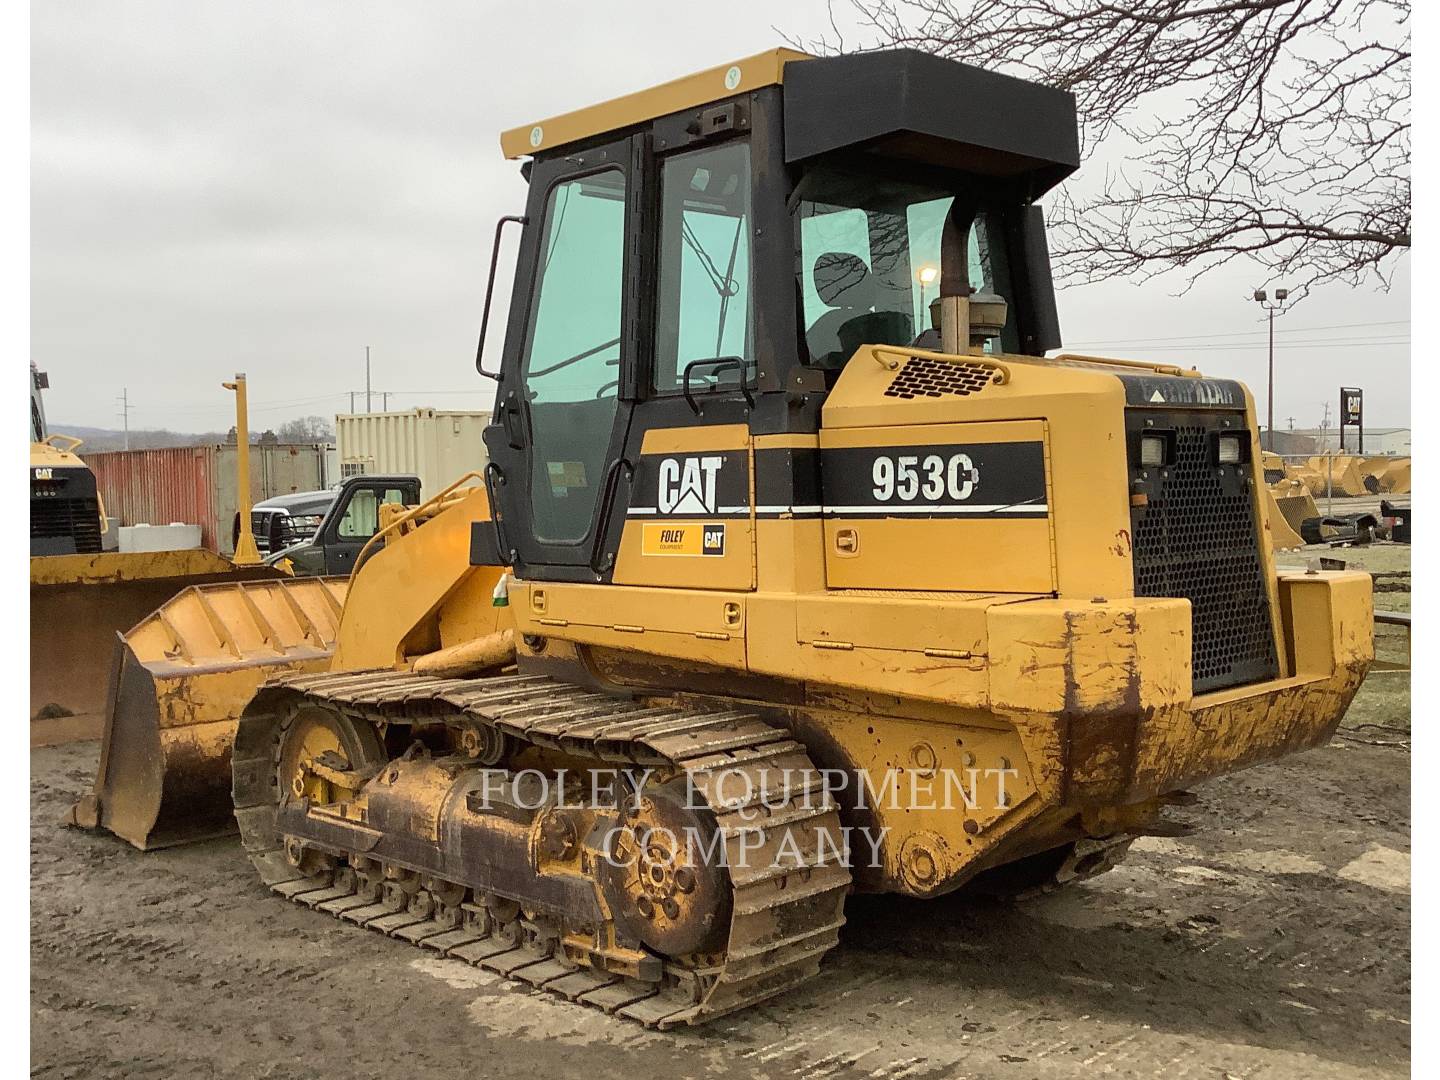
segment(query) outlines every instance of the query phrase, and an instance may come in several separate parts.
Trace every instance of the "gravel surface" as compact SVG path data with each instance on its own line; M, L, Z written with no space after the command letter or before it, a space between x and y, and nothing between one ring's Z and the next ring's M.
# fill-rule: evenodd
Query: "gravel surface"
M1136 1076L1235 1078L1409 1075L1409 693L1403 675L1372 676L1332 745L1203 786L1200 804L1178 812L1197 829L1184 839L1142 839L1120 870L1019 906L954 897L926 903L852 897L841 947L828 958L821 979L796 993L697 1031L663 1035L502 982L498 977L295 906L265 892L233 840L141 855L112 837L62 828L57 819L90 782L99 750L94 742L31 751L31 1075L42 1077L526 1077L834 1077L838 1078Z

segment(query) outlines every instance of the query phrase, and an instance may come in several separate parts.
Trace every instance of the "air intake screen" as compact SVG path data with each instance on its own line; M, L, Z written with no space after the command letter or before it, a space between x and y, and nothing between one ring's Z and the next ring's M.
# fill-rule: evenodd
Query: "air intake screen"
M93 497L72 499L58 496L31 499L30 520L32 550L35 542L74 540L74 553L90 554L102 551L101 534L97 500Z
M983 365L951 362L922 357L913 357L906 361L885 392L885 396L909 399L950 395L967 396L984 390L994 379L995 369Z
M1194 692L1206 692L1278 676L1278 664L1252 492L1247 480L1250 467L1222 466L1214 459L1214 434L1225 419L1235 424L1236 414L1215 412L1171 412L1147 409L1130 411L1132 433L1148 419L1151 431L1164 430L1172 440L1168 464L1142 470L1132 458L1132 470L1148 493L1148 505L1132 508L1135 591L1137 596L1187 598L1192 604L1192 670Z

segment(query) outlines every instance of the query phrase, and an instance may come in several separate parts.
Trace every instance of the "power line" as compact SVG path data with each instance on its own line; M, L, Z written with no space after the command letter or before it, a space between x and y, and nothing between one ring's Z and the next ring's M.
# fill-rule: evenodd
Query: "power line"
M1158 341L1196 340L1232 337L1264 337L1265 331L1255 331L1180 335L1125 339L1109 339L1067 343L1067 347L1139 343ZM1340 329L1348 329L1371 326L1409 325L1410 319L1384 321L1373 321L1323 326L1289 327L1277 327L1276 333L1301 333L1309 331Z
M250 412L268 411L321 402L345 397L343 392L332 393L285 401L274 400L252 404L249 408ZM175 416L216 415L222 413L233 417L233 408L219 404L212 406L204 406L186 409L176 409L153 410L154 414L166 417ZM152 413L150 409L136 410L132 405L132 410L144 413Z
M1277 344L1275 348L1294 349L1347 348L1352 350L1372 346L1384 346L1411 345L1410 338L1390 340L1365 340L1361 342L1313 342ZM1248 351L1264 348L1264 342L1259 343L1217 344L1190 346L1177 345L1171 346L1147 346L1143 351L1150 352L1173 351L1187 352L1196 351Z

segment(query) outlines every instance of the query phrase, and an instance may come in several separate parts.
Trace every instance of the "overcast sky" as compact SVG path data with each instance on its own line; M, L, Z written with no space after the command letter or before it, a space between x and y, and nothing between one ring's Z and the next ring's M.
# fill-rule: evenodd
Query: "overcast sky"
M375 389L391 392L390 407L484 408L490 395L471 367L494 220L523 208L524 184L498 151L498 131L782 44L781 31L810 39L828 28L824 1L785 3L732 0L702 19L675 0L627 4L455 3L76 2L32 6L32 357L52 378L46 407L52 422L119 428L117 398L128 388L132 428L224 429L234 407L218 383L240 369L249 375L255 429L303 414L345 411L351 390L364 390L364 346L372 346ZM1067 289L1059 297L1067 348L1186 364L1249 381L1264 415L1265 327L1249 292L1265 282L1257 270L1237 263L1214 273L1181 298L1179 279ZM1314 425L1342 382L1364 386L1370 425L1409 424L1409 272L1402 261L1392 291L1333 288L1313 294L1278 323L1276 427Z

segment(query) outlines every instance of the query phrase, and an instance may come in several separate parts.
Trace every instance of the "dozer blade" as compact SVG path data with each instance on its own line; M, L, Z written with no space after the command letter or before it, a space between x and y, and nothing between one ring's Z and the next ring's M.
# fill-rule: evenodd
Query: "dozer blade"
M109 830L143 851L233 833L231 747L240 713L263 681L280 674L324 671L329 667L348 583L345 578L313 578L196 586L183 590L115 642L100 761L94 790L69 811L70 824Z
M48 556L31 558L30 619L31 649L31 745L47 745L100 736L104 712L114 637L132 627L187 586L209 583L276 579L284 574L266 566L238 567L210 550L196 549L179 551Z

